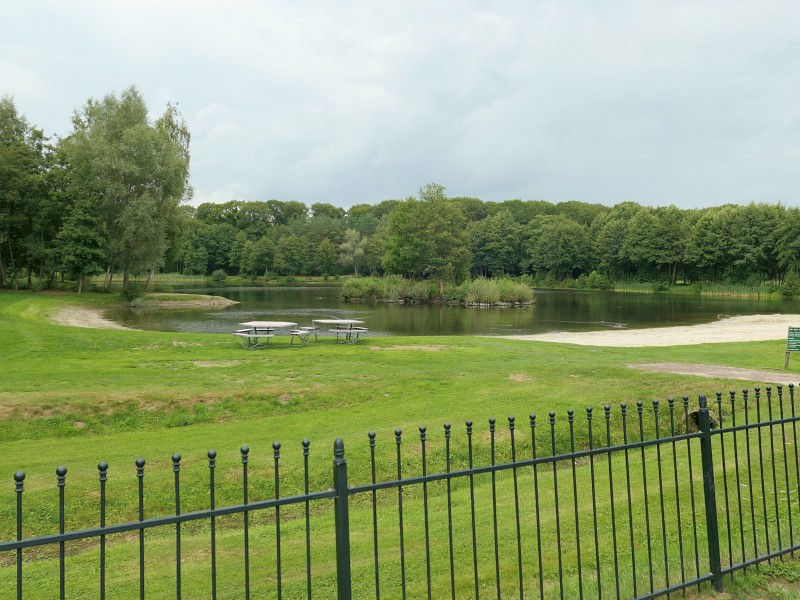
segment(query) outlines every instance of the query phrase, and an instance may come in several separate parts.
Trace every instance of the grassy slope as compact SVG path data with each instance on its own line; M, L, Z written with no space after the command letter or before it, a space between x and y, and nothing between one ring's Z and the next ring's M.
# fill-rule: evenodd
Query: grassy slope
M782 366L784 341L663 348L609 349L473 337L369 338L352 347L325 340L307 347L291 346L282 338L265 350L244 352L232 336L86 329L54 325L47 316L64 305L80 301L74 296L0 292L0 423L4 432L0 448L5 463L27 471L50 470L60 462L94 465L98 459L127 464L139 455L156 458L179 450L186 456L203 456L210 447L235 453L243 443L268 452L274 439L293 446L306 437L327 450L336 436L342 436L348 446L363 446L367 431L377 430L379 440L393 437L394 428L415 432L420 424L428 425L431 437L440 437L441 424L449 420L462 433L465 419L474 419L477 431L483 431L490 416L503 422L509 414L524 422L532 411L544 419L551 409L562 416L573 407L580 423L586 406L618 405L687 394L694 403L698 394L750 387L759 382L730 381L630 370L625 364L637 362L684 361L768 369ZM439 350L394 348L428 345ZM107 297L101 296L82 301L106 303ZM793 361L791 370L800 371L800 361Z
M395 427L403 429L409 442L418 438L417 426L427 423L433 446L441 441L441 423L454 423L454 436L463 439L464 421L470 417L476 424L478 452L485 460L487 419L494 415L503 430L506 416L515 414L525 428L528 414L535 411L543 422L551 409L562 417L568 408L575 408L581 423L584 407L678 396L750 387L759 382L730 381L632 371L624 365L634 362L682 361L770 369L782 367L784 341L664 348L626 349L593 348L472 337L400 338L370 338L352 347L324 341L306 347L290 347L285 339L262 351L245 352L231 336L81 329L52 325L48 315L68 303L104 304L108 296L78 298L67 295L0 293L0 420L4 433L0 448L9 481L0 488L0 538L11 538L14 495L10 474L17 469L26 470L26 506L44 508L41 522L32 527L53 531L54 466L65 463L69 468L70 516L77 524L94 519L94 509L78 499L96 489L96 462L107 459L113 477L127 480L122 487L133 485L133 459L138 456L148 457L149 506L155 512L170 510L170 455L176 451L183 453L187 487L184 511L201 507L208 499L203 491L205 451L213 447L219 451L218 480L224 482L217 502L236 501L238 449L244 443L251 445L254 469L269 477L273 440L282 440L287 494L301 468L300 439L312 438L312 486L329 487L331 442L338 434L345 438L354 483L368 478L366 432L375 429L379 442L379 471L391 478ZM108 519L130 518L131 506L118 501ZM409 463L418 469L419 458L409 446ZM428 345L439 350L393 348Z

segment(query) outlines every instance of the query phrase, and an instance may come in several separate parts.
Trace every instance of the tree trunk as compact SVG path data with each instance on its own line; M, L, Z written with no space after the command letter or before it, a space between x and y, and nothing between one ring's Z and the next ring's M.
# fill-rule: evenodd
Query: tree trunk
M42 257L39 262L39 271L38 276L40 289L44 287L43 282L44 258ZM43 249L45 245L43 234L43 230L40 234L40 241Z
M123 293L128 291L129 285L129 273L127 268L125 268L123 272L123 280L122 287Z
M112 285L114 272L113 266L109 265L107 269L106 275L105 286L107 291L110 291Z
M18 289L18 283L16 269L15 267L13 251L9 236L8 243L10 262L12 281L12 289Z
M149 291L151 286L154 275L154 270L156 269L152 268L148 273L148 276L145 285L145 291Z
M78 279L78 294L82 293L83 284L84 280L84 276L81 274L79 274Z
M0 287L5 287L7 284L5 265L1 254L0 257Z
M32 289L32 273L33 271L32 266L29 262L27 265L27 289Z

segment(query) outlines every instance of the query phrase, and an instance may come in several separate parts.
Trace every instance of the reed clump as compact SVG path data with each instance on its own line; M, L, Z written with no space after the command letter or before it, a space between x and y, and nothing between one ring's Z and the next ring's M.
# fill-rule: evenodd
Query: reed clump
M459 285L449 284L444 287L444 292L440 293L437 283L429 280L411 280L396 276L364 277L347 279L342 286L342 297L347 301L361 301L407 303L445 302L450 304L481 305L506 305L529 304L535 301L533 289L526 282L510 277L490 279L481 277L463 283Z

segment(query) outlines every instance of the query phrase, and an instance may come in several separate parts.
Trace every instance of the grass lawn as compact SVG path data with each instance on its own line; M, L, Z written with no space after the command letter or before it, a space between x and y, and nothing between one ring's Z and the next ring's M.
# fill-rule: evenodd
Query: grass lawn
M74 328L54 324L49 316L64 306L82 303L100 308L114 299L106 295L33 294L26 292L0 292L0 452L7 484L0 485L0 539L14 538L14 470L26 471L25 507L38 517L25 522L27 536L56 531L55 466L67 466L67 527L88 527L97 521L96 493L98 461L107 460L115 497L109 504L109 523L135 518L135 457L147 458L147 509L152 517L174 510L171 454L182 453L182 512L208 507L206 451L217 449L218 504L240 501L239 447L250 445L253 495L272 497L273 441L281 440L281 495L302 491L302 439L311 439L310 485L313 490L331 487L331 447L336 436L344 438L352 485L367 482L370 478L368 431L376 431L379 479L395 475L395 428L404 431L403 474L419 472L419 425L428 426L429 451L434 454L443 447L442 424L452 422L456 458L463 461L465 420L474 420L476 464L489 463L488 418L498 418L498 436L504 440L498 460L508 460L508 415L516 416L521 439L528 435L528 414L537 413L541 448L549 445L548 412L555 411L562 426L568 409L576 410L576 440L579 446L587 444L585 406L595 406L595 435L604 436L603 404L612 405L615 440L619 437L619 403L626 402L632 412L640 399L651 412L653 399L661 400L662 429L668 422L666 397L687 395L695 407L698 394L755 387L763 382L718 380L629 369L629 363L686 362L778 370L783 366L785 341L626 349L600 348L474 337L369 337L350 347L322 337L305 348L281 338L263 350L246 352L231 335L168 333ZM789 563L782 573L774 563L768 579L751 571L730 587L739 597L789 598L799 571ZM205 536L188 530L188 570L204 571ZM96 549L86 548L71 559L72 569L96 569ZM52 569L52 559L46 555L29 566L32 580ZM118 572L123 598L136 582L133 571ZM155 585L170 568L156 558L150 571ZM356 506L353 521L371 523L368 506ZM482 479L477 492L484 502L491 502L488 480ZM313 525L324 533L329 520L321 507ZM235 527L221 535L236 556ZM372 566L366 555L353 568L364 576ZM7 590L14 569L3 567L0 581ZM260 523L254 535L268 537L274 524ZM120 565L126 553L135 554L135 545L119 544ZM322 559L320 586L332 579ZM169 557L169 537L154 537ZM325 535L314 536L321 555L325 555ZM570 440L560 429L556 442L562 447ZM189 577L187 586L206 577L201 573ZM523 439L518 450L530 452L529 439ZM300 527L302 520L288 520L287 528ZM492 595L492 577L481 583ZM791 372L800 373L800 362L792 361ZM511 492L505 477L502 499Z

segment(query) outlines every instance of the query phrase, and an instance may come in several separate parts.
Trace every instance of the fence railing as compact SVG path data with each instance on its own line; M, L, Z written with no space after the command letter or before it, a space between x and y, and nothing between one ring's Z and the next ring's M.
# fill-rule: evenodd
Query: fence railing
M358 465L362 483L351 484L342 438L333 443L333 488L310 492L310 441L303 440L302 492L281 497L281 444L273 444L271 498L253 499L249 447L241 447L240 502L218 506L217 452L208 451L208 508L182 513L181 455L172 455L174 514L146 518L145 460L136 459L136 518L119 524L106 522L108 463L98 464L99 490L84 502L97 502L99 527L66 530L66 467L56 469L58 532L25 538L26 523L40 521L23 503L26 474L16 472L16 538L0 544L0 586L16 590L17 598L107 596L144 597L411 598L654 598L704 583L721 592L725 576L796 550L800 482L794 385L785 396L783 386L717 395L710 409L703 395L695 411L687 399L605 408L600 416L588 407L584 420L568 410L565 427L551 411L545 424L532 414L522 428L512 416L503 428L490 418L488 432L477 432L470 420L458 444L451 424L444 424L443 438L429 438L427 428L419 427L419 444L408 449L401 430L395 430L393 448L380 446L375 433L369 433L368 466Z

